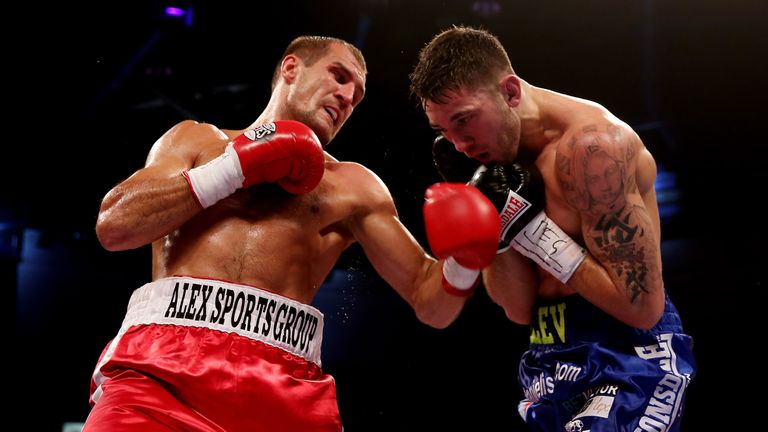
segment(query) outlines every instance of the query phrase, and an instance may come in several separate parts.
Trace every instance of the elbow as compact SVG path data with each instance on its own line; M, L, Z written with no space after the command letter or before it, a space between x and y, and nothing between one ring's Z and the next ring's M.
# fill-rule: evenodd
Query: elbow
M414 311L418 320L424 324L425 324L436 329L444 329L454 322L459 314L460 309L451 313L437 309L433 307L429 307L414 305Z
M508 319L513 322L517 324L524 325L529 325L531 322L531 310L521 310L517 311L513 310L505 309L505 314Z
M453 320L449 320L438 317L435 314L416 311L416 315L419 321L427 325L436 329L443 329L447 327L451 324Z
M116 187L106 195L101 204L95 228L96 235L102 247L109 251L117 251L127 249L122 246L127 236L127 231L124 223L119 222L120 218L116 216L116 207L120 200L121 195Z
M660 318L660 314L657 318L648 317L648 318L643 317L636 319L629 323L631 326L640 330L649 330L653 328L658 322Z
M638 318L637 322L634 326L639 329L644 330L649 330L653 328L658 323L661 318L663 312L663 308L657 311L655 310L649 312Z
M95 229L97 238L104 249L111 251L119 251L127 249L129 248L125 246L127 235L126 230L116 224L102 213L99 216Z
M661 301L654 301L640 309L627 323L633 327L642 330L650 330L658 323L662 316L664 311L664 300L662 296Z
M530 324L533 307L533 299L526 299L521 296L517 297L510 296L508 292L508 286L501 289L495 289L496 285L490 284L486 284L486 290L491 300L503 309L506 317L511 321L517 324L526 325Z
M441 330L447 328L451 323L451 322L436 320L427 321L423 320L420 319L421 322L435 329Z

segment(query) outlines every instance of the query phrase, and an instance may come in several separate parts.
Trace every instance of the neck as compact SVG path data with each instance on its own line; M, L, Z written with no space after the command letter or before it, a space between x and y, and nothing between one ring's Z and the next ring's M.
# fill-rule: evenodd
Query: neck
M266 107L253 123L246 129L250 129L277 120L281 120L288 119L283 108L283 105L279 102L286 99L281 95L282 89L279 83L278 85L272 93L269 101Z
M548 92L544 89L534 87L521 79L521 103L518 109L521 125L520 149L522 153L531 153L538 154L542 148L562 134L563 127L552 114Z

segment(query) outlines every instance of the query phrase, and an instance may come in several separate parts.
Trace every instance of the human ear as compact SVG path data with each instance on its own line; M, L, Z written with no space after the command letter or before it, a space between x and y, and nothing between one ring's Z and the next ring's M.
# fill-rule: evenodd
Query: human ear
M284 80L288 83L294 82L298 72L299 60L296 56L291 54L286 56L283 60L281 64L281 74Z
M512 74L504 76L500 82L501 91L504 96L505 100L510 107L514 108L520 104L521 94L520 82L517 76Z

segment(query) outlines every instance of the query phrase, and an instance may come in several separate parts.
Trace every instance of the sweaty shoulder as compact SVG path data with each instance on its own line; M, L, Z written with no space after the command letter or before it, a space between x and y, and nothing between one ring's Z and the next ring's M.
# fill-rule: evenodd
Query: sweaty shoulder
M374 172L360 164L352 162L339 162L334 159L326 161L326 173L332 175L338 187L349 195L349 197L355 201L355 205L359 211L383 210L395 212L395 208L392 197L387 187Z
M567 131L557 145L556 154L556 176L568 203L581 211L600 204L606 205L617 200L617 196L651 187L655 173L655 164L637 134L626 124L604 110L594 110ZM638 170L638 163L642 163L642 170Z
M151 163L155 160L173 155L194 158L203 151L213 146L218 147L230 139L225 133L213 125L190 120L185 120L173 126L160 137L154 144L148 156L147 164Z

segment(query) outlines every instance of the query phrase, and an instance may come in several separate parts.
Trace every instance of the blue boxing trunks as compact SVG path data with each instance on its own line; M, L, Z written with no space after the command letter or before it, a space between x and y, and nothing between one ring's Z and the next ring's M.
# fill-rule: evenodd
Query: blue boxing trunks
M519 382L526 398L518 405L519 413L533 431L601 432L678 431L686 389L696 370L691 337L684 334L678 312L667 296L664 313L658 323L651 330L641 330L625 325L599 309L577 294L550 302L537 302L532 319L530 349L523 355L519 369Z

